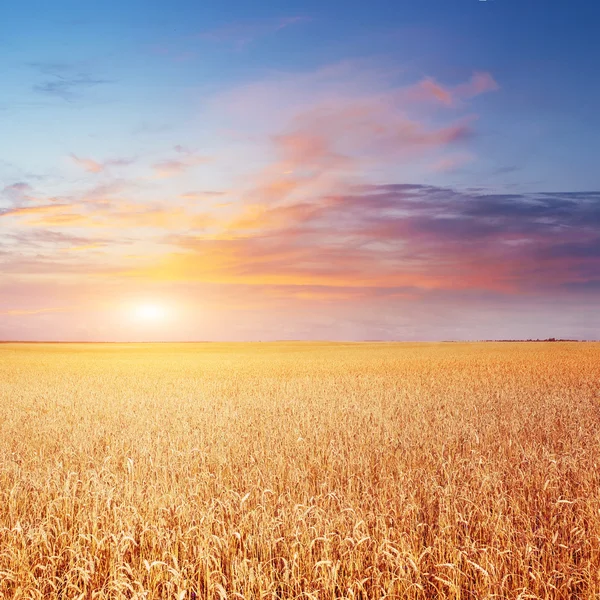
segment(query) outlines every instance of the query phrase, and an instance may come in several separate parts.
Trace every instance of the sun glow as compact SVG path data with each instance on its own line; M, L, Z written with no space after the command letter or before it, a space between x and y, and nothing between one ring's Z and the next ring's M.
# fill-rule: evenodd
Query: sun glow
M166 317L166 309L162 306L157 304L149 303L144 303L146 304L141 304L135 307L134 312L137 319L145 321L160 321Z

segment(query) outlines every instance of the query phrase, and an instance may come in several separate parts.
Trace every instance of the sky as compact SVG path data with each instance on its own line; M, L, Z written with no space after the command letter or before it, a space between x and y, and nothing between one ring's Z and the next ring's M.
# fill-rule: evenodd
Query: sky
M600 4L591 1L507 0L282 1L106 0L102 3L65 0L6 0L0 14L0 340L88 341L315 340L462 340L544 338L600 339L600 79L598 75Z

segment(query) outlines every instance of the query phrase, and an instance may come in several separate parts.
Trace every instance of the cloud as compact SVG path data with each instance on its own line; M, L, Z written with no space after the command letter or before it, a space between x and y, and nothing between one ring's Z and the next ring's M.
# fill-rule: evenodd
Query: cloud
M476 72L468 83L459 85L455 89L455 93L458 97L469 98L479 95L486 92L495 91L499 89L499 85L489 73L485 72Z
M465 165L474 160L474 155L464 152L463 153L451 154L434 162L430 167L432 171L442 173L453 172L458 170Z
M24 316L44 314L48 313L65 312L72 310L71 308L39 308L37 309L14 309L4 310L0 311L0 316Z
M179 195L180 198L187 201L204 200L214 199L219 198L224 196L228 193L224 191L209 190L204 191L191 191L183 193Z
M143 202L137 203L128 202L121 199L113 201L105 199L98 202L83 201L67 203L50 203L12 208L0 210L0 218L11 218L16 220L20 226L60 229L71 229L92 228L110 230L125 230L132 229L140 231L146 229L170 230L177 229L190 229L201 230L212 224L215 220L212 216L182 207L171 207L156 203Z
M41 214L56 213L61 213L67 208L71 208L71 204L45 204L41 205L23 206L0 210L0 217L15 217L28 216L32 215L37 216Z
M170 178L178 176L184 173L188 170L197 166L203 165L211 161L212 157L198 155L180 146L175 146L174 151L183 157L181 158L168 159L154 163L152 167L157 178Z
M21 251L48 249L77 250L87 248L98 248L108 246L112 241L108 238L93 238L70 234L59 231L44 229L28 229L13 233L7 234L5 238L17 243Z
M70 156L74 163L75 163L83 169L88 172L95 173L100 173L105 169L104 165L92 159L86 158L81 158L75 155L76 154L71 154Z
M241 86L218 96L208 111L222 116L225 111L232 128L247 128L250 122L257 138L266 130L276 128L278 132L270 137L280 161L273 164L273 171L293 176L298 173L297 166L302 161L302 169L313 168L318 161L320 170L343 170L360 174L367 172L373 165L380 169L392 165L416 165L421 161L431 164L442 161L447 151L454 157L466 154L462 148L475 133L476 115L453 113L448 117L427 109L415 100L422 92L422 82L397 84L399 74L392 69L377 69L371 63L347 62L306 73L274 74L261 81ZM453 89L446 90L429 78L428 95L434 90L441 100L454 103L457 97ZM281 180L280 185L290 184Z
M0 198L5 199L12 203L22 203L32 199L33 189L31 185L25 182L18 182L5 186L0 192Z
M110 80L95 78L88 74L82 73L69 75L69 74L62 75L58 73L53 73L51 79L42 82L33 86L34 91L41 94L58 97L68 102L72 102L80 97L82 92L93 87L104 84L111 83Z
M123 158L111 159L101 162L95 160L90 158L80 157L72 153L69 156L74 163L85 171L96 174L104 172L107 168L115 166L128 166L134 163L136 159L127 159Z
M474 157L466 152L457 152L474 134L471 117L464 117L446 124L431 124L411 117L396 107L393 92L387 95L382 94L377 97L348 97L325 100L300 110L290 121L285 132L270 137L273 162L256 175L253 188L242 194L246 201L262 205L330 193L343 193L347 186L358 182L374 163L379 167L416 164L430 157L435 157L435 168L450 170Z
M270 19L257 19L237 22L229 24L219 28L204 31L197 34L197 38L215 42L232 44L238 48L242 48L256 41L261 38L278 32L293 25L309 22L311 18L300 16L287 17Z
M432 99L449 106L454 103L454 97L451 90L441 85L431 78L426 78L417 84L409 93L416 100L421 100Z
M472 98L481 94L498 90L499 86L492 76L486 72L476 72L471 77L469 81L455 86L444 86L429 76L406 90L406 96L413 101L433 101L448 106L454 106L458 104L463 100Z
M169 241L179 249L163 258L158 265L132 274L137 277L257 285L281 285L379 288L400 287L422 290L478 290L517 294L544 290L552 292L598 280L600 273L599 239L595 225L600 217L600 200L596 193L576 198L566 195L530 194L522 195L474 194L454 189L419 185L391 184L375 186L358 186L349 194L319 198L310 202L252 208L232 222L227 237L172 236Z

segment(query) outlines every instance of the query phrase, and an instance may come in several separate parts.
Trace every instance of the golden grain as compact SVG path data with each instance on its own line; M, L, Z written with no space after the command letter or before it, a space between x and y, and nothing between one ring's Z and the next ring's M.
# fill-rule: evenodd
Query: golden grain
M600 591L600 344L323 344L283 343L276 344L0 345L0 598L118 599L391 598L598 598Z

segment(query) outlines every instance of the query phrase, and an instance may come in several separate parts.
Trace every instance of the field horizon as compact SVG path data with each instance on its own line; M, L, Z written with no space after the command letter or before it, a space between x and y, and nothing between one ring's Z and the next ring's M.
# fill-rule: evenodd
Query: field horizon
M362 340L350 339L346 340L326 339L284 339L262 340L179 340L173 341L169 340L127 341L99 340L86 341L82 340L0 340L0 345L91 345L95 344L134 345L170 344L175 345L206 344L235 344L239 345L248 344L353 344L478 344L501 343L600 343L600 339L591 338L585 339L544 338L536 339L499 339L466 339L407 340L395 339L391 340L379 339L366 339Z

